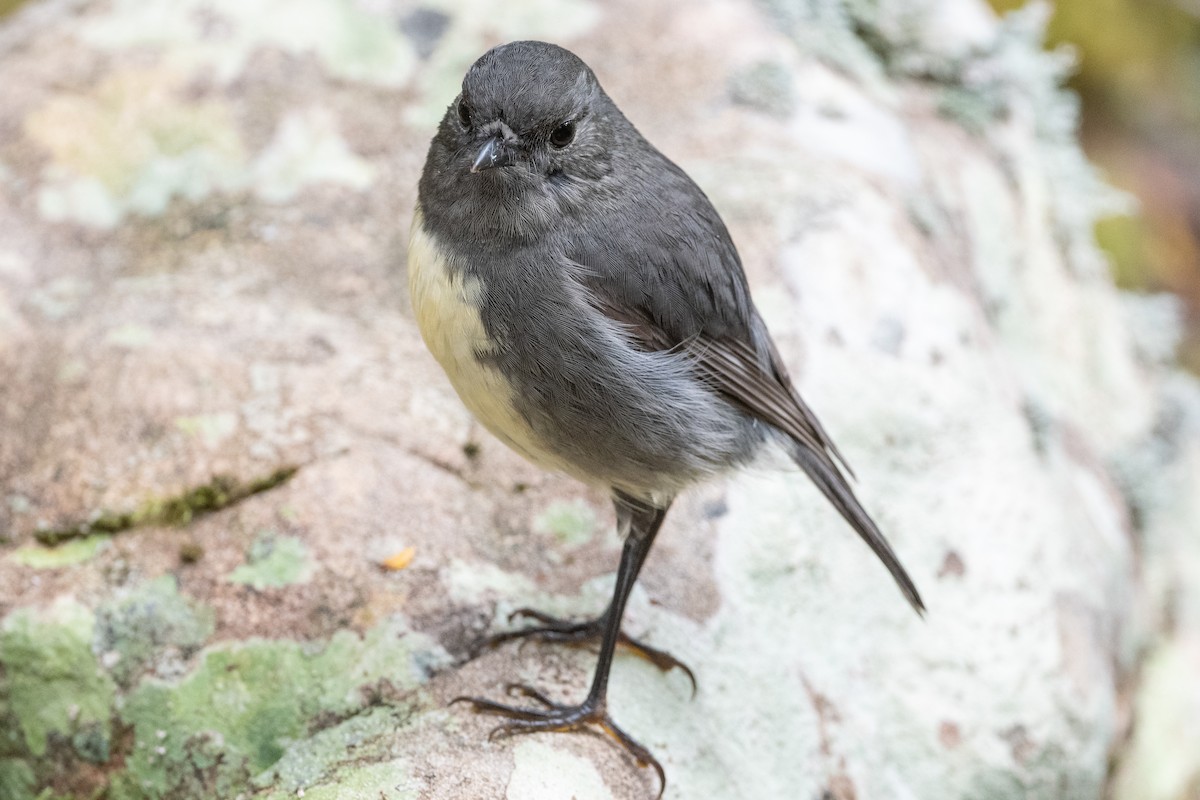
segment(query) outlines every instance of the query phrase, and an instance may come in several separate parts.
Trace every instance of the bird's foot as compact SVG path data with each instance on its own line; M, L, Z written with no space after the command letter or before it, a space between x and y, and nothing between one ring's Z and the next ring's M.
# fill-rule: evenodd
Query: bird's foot
M483 698L459 696L450 703L469 702L476 712L508 717L508 721L494 728L489 735L489 740L525 733L557 731L573 731L598 729L613 739L635 759L639 766L649 766L657 773L660 786L659 799L665 789L665 770L650 751L618 727L607 714L603 700L595 701L590 698L580 705L569 705L557 703L538 690L522 684L509 684L506 688L508 695L526 697L541 706L534 708L505 705Z
M519 618L532 620L539 624L531 627L496 634L487 638L483 643L485 647L492 647L508 641L531 637L545 641L573 644L584 644L601 640L607 619L606 614L592 620L579 622L557 618L529 608L520 608L508 615L510 623ZM626 647L664 672L677 668L685 674L691 683L693 697L697 688L696 678L692 670L683 662L669 653L651 646L621 632L617 643Z

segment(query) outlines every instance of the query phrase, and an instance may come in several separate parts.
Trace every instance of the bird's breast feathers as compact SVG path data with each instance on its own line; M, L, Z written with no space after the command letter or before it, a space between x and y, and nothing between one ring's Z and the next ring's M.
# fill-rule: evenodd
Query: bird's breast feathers
M511 448L535 464L551 470L574 472L545 446L516 408L512 385L501 372L481 358L497 348L486 331L481 318L483 286L479 279L450 268L443 249L425 229L419 209L412 223L408 253L408 269L410 293L419 329L427 346L444 370L463 403L486 428Z

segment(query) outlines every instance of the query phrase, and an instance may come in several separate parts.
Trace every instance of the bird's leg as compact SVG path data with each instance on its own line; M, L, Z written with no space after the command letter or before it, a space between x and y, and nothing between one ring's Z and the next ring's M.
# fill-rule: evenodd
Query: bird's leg
M510 622L519 618L533 620L537 625L488 636L479 646L479 650L493 647L509 641L531 638L551 642L579 645L602 641L612 609L611 603L602 615L591 620L581 621L559 618L531 608L519 608L508 616ZM619 631L618 643L651 663L663 672L678 668L685 674L691 683L693 696L697 687L694 673L688 665L671 654ZM632 529L632 510L644 506L638 500L619 494L615 499L620 532L628 534ZM645 558L644 552L640 562L636 565L633 580L637 577Z
M537 690L527 686L513 684L508 687L509 694L519 694L536 702L538 707L510 706L482 698L460 697L451 702L469 702L476 711L507 717L508 721L493 730L489 738L539 731L569 731L594 726L620 743L636 760L639 765L652 767L660 778L660 787L665 788L665 774L660 764L647 749L619 728L608 715L606 707L607 686L616 647L620 638L620 623L628 597L666 513L666 509L650 508L636 500L618 495L617 502L619 524L629 530L623 548L612 600L608 610L596 623L603 625L598 661L589 693L580 705L567 705L554 702Z

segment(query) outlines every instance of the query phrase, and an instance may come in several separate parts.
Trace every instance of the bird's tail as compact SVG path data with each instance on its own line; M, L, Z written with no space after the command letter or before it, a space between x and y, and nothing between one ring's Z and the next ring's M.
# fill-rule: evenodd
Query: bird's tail
M791 441L789 451L793 459L815 484L842 516L857 532L890 572L901 591L917 613L923 615L925 608L917 589L879 528L858 501L847 481L828 456L823 457L804 445Z

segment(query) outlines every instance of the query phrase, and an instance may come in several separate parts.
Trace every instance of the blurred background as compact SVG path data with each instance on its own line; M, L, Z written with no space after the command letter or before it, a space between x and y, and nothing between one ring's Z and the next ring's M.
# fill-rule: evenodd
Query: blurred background
M1110 258L1115 278L1122 288L1152 292L1169 291L1181 298L1185 312L1186 331L1178 357L1189 370L1200 374L1200 0L1056 0L1049 28L1047 46L1073 48L1079 63L1070 84L1082 100L1082 137L1085 150L1111 183L1136 199L1133 212L1108 218L1097 224L1097 237ZM987 0L1001 14L1026 5L1027 0ZM0 0L1 19L30 0Z
M1082 99L1082 136L1085 149L1110 182L1135 198L1136 210L1128 215L1111 217L1098 223L1097 235L1112 264L1114 276L1123 289L1172 292L1181 298L1186 316L1186 331L1178 357L1189 370L1200 374L1200 0L1057 0L1049 27L1047 47L1072 47L1079 62L1070 85ZM1025 5L1027 0L987 0L1001 14ZM31 0L0 0L1 19Z
M1089 157L1101 167L1110 182L1136 198L1138 213L1106 219L1098 224L1098 239L1109 255L1117 282L1125 289L1175 292L1185 303L1188 329L1179 356L1190 371L1200 373L1200 0L1056 0L1048 32L1048 47L1067 45L1076 51L1079 64L1071 85L1082 99L1082 140ZM1024 5L1024 0L988 0L997 11L1006 12Z

